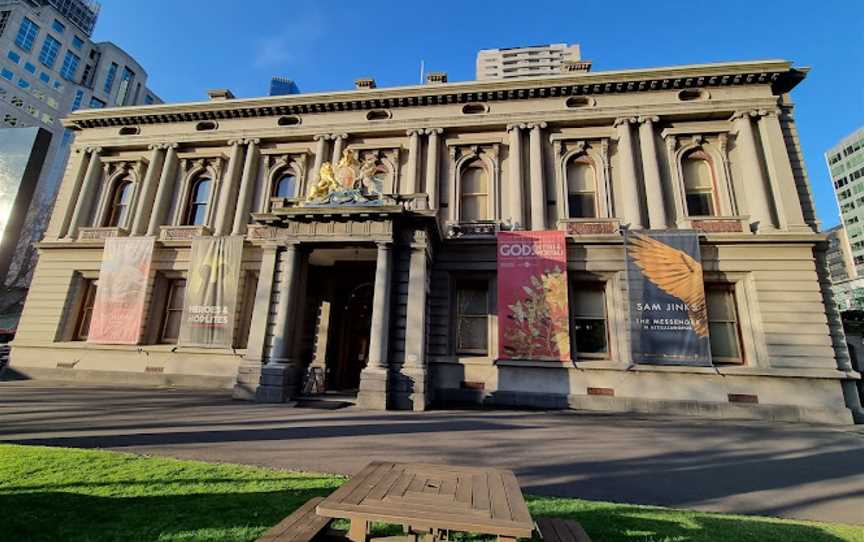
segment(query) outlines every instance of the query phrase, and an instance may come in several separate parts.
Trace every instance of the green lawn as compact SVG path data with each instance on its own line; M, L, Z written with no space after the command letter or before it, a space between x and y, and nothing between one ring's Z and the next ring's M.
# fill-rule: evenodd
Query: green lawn
M156 458L110 452L55 448L0 445L0 540L28 542L42 540L85 541L122 540L196 541L200 540L251 541L312 496L326 495L345 480L339 476L292 472L242 466ZM729 540L740 542L811 542L864 541L864 528L858 527L703 513L568 499L529 497L529 506L534 517L547 516L577 518L596 542L679 542Z

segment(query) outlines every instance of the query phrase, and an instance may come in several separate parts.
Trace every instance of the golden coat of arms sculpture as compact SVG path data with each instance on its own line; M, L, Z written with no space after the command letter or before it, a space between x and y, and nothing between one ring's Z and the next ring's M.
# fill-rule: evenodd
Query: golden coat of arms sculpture
M362 163L358 161L352 150L346 150L334 167L329 161L323 163L319 169L316 181L310 188L303 206L356 205L382 205L383 186L376 158L370 155Z

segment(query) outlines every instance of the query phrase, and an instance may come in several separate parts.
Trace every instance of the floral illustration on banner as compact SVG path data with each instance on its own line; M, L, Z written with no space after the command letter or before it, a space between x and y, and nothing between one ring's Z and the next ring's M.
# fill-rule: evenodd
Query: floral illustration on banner
M569 319L566 275L558 266L530 278L530 286L522 285L524 296L513 304L508 306L510 325L508 331L509 336L507 354L512 358L558 360L570 357L569 334Z

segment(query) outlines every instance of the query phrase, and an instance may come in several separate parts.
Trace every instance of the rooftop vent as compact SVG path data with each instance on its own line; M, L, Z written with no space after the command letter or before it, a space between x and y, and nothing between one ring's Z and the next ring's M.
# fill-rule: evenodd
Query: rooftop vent
M219 101L235 99L235 97L232 92L228 89L212 89L207 92L208 96L211 101Z
M446 72L429 72L426 77L426 84L442 84L448 81Z
M573 73L584 72L586 73L590 71L592 65L591 61L564 61L561 65L561 73Z
M374 78L368 77L364 78L359 78L354 81L356 90L368 90L376 88L376 84Z

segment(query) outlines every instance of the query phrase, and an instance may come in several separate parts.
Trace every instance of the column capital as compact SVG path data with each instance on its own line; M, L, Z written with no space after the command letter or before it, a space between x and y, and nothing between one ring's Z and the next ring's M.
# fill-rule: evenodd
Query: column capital
M525 123L511 123L513 124L508 124L506 127L506 131L509 132L513 130L519 130L527 128L529 126Z
M344 133L340 133L342 134L333 133L335 134L330 134L329 138L335 140L344 140L348 139L349 135L350 134Z
M528 123L526 127L532 130L537 130L544 129L548 126L546 122L535 122L531 123Z
M244 145L251 146L260 144L260 138L244 138L242 141Z
M103 152L103 148L98 146L89 146L84 148L84 153L89 153L94 155L98 155L102 153Z
M637 117L637 122L641 124L648 124L655 123L659 121L659 116L641 116Z
M157 144L150 144L147 146L148 150L163 150L164 148L162 144L161 144L155 143Z
M433 134L440 135L444 132L443 128L427 128L423 131L428 135L432 135Z
M421 128L413 128L406 130L406 136L422 135L425 131L425 129Z
M392 249L393 243L390 239L386 241L376 241L376 245L378 250L381 251L389 251Z
M314 135L313 136L313 140L316 141L326 141L332 139L331 134L316 134Z
M613 123L613 127L617 127L628 124L633 124L637 122L637 117L621 117L616 119Z

